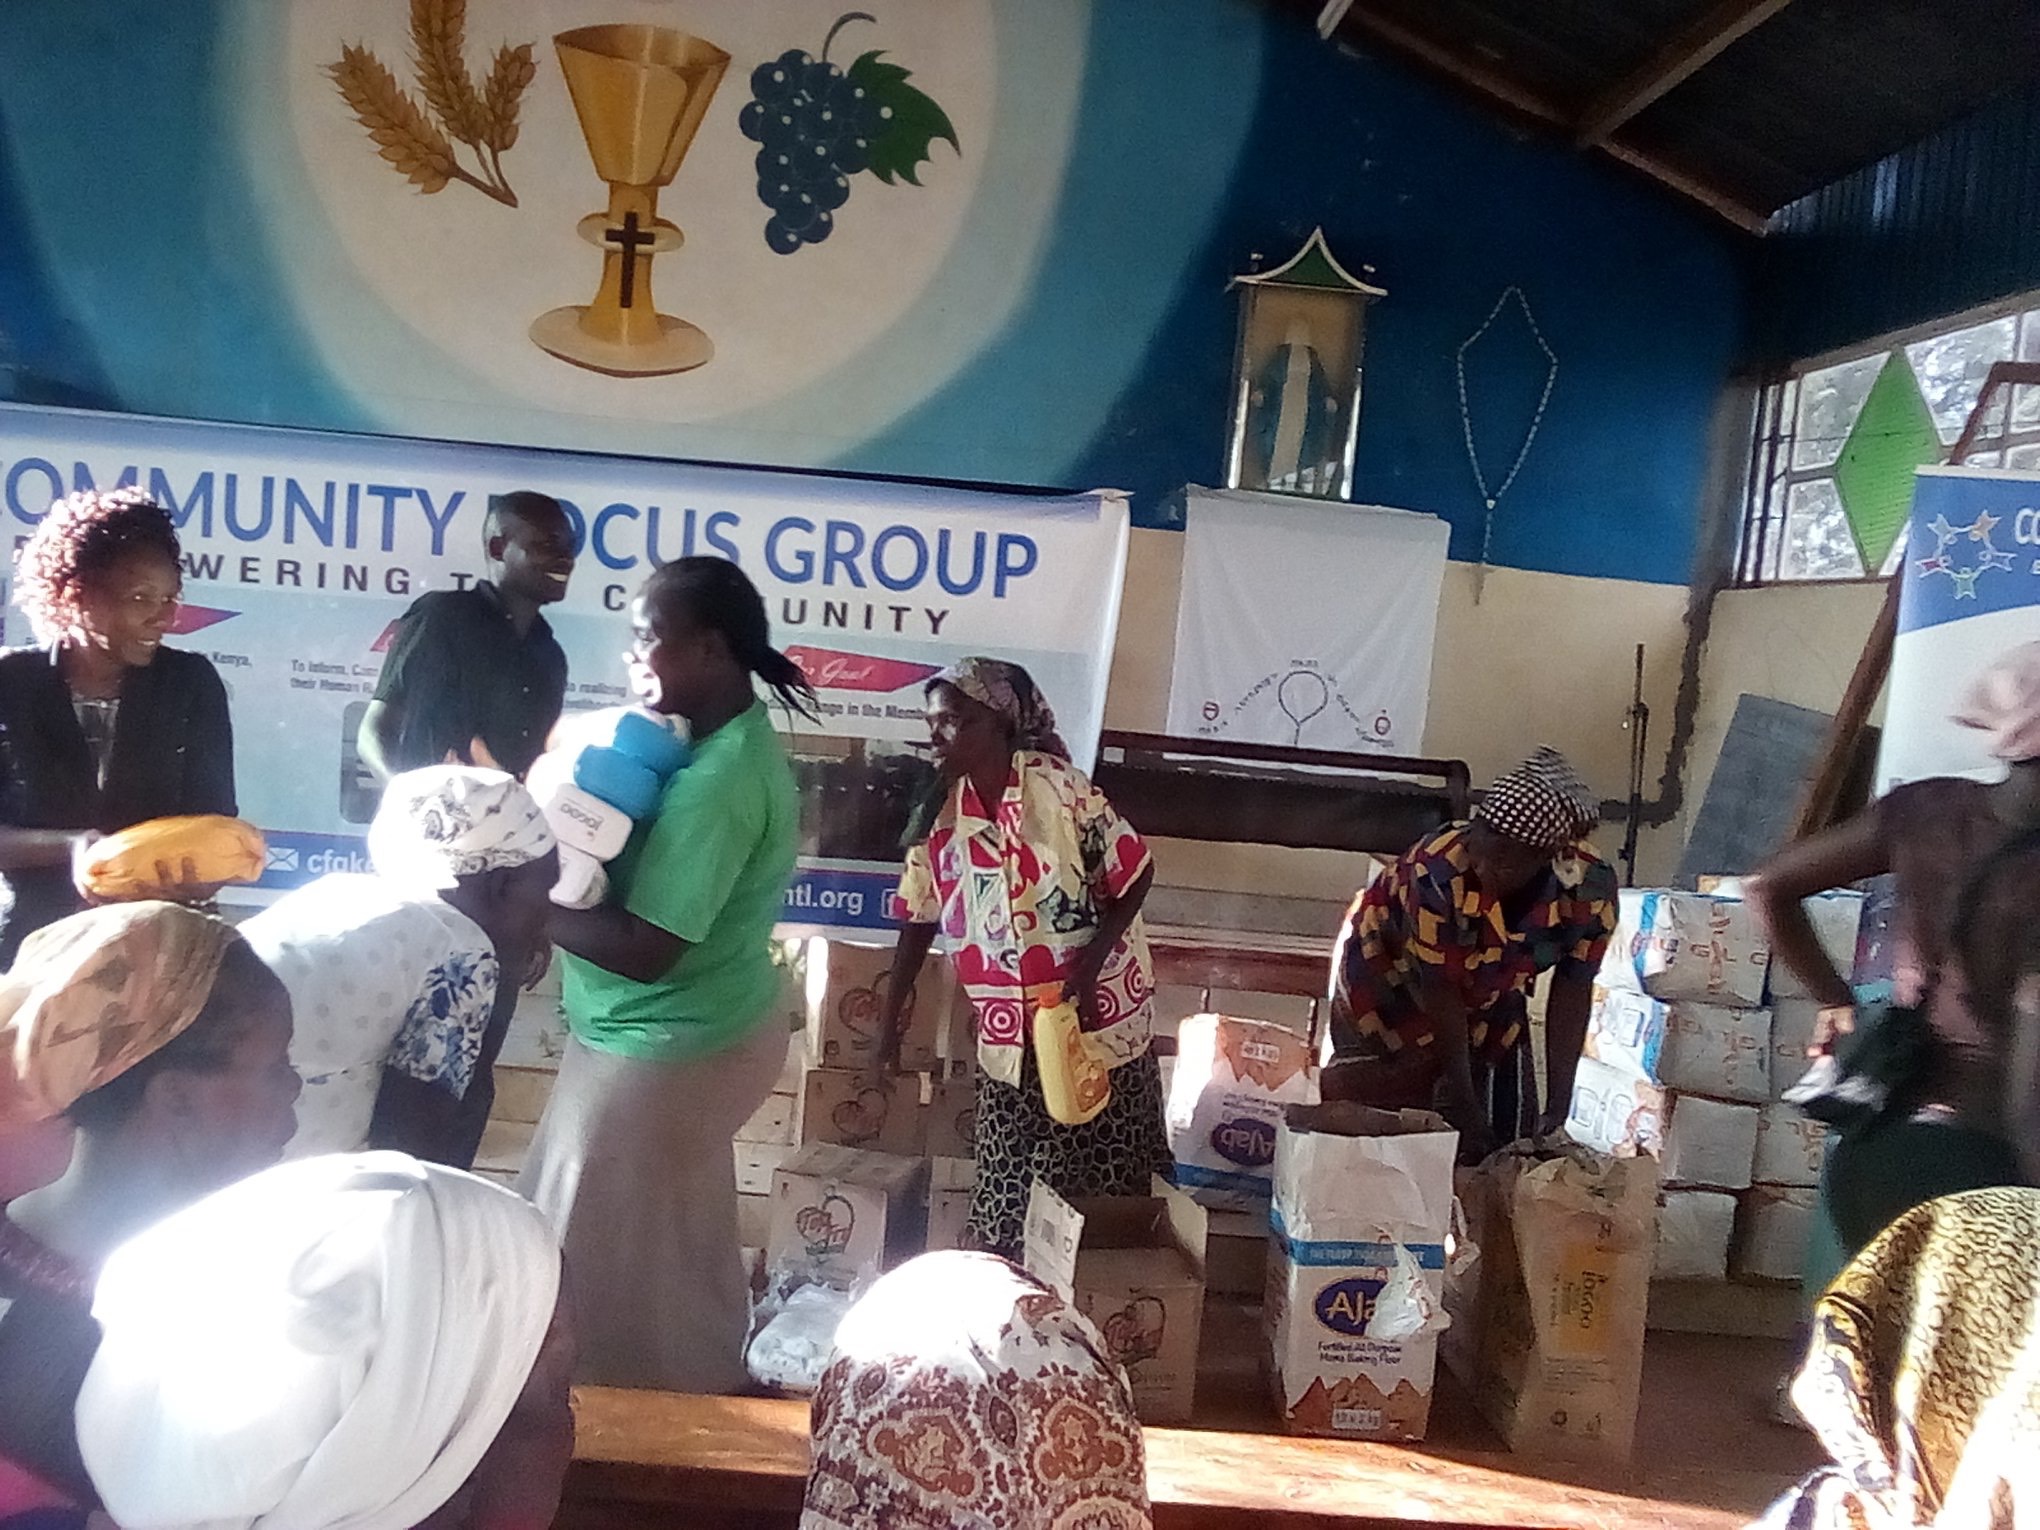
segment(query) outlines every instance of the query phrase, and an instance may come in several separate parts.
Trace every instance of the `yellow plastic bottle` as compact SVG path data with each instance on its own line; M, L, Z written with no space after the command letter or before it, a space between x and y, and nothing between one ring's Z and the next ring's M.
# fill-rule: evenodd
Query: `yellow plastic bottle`
M1033 1025L1033 1040L1045 1102L1052 1119L1069 1127L1084 1124L1097 1116L1110 1101L1110 1070L1085 1040L1075 1006L1067 1001L1059 983L1038 988L1032 995L1037 1005Z

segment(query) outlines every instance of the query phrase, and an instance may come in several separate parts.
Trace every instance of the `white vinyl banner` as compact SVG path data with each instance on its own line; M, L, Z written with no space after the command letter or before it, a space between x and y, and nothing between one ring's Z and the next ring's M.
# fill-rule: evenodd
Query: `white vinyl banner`
M820 723L778 713L803 791L803 872L788 896L788 923L883 929L909 799L928 769L907 745L925 740L923 684L965 654L988 653L1027 665L1055 706L1080 764L1096 755L1129 533L1126 506L1116 493L1037 498L599 456L197 423L0 405L0 501L16 547L62 492L135 483L172 511L183 544L186 603L172 641L210 657L230 690L241 813L269 834L269 868L257 892L286 889L327 871L363 868L362 839L378 795L353 746L396 619L419 594L483 577L483 523L490 494L532 488L565 502L582 541L567 599L546 613L569 659L569 709L625 702L629 599L657 563L696 553L729 557L746 570L765 598L776 642L802 665L820 693ZM31 641L25 619L9 607L4 640Z
M1307 749L1414 754L1422 748L1436 620L1449 536L1447 522L1418 512L1193 488L1187 492L1187 535L1167 728L1174 734Z
M1955 775L1989 780L2003 776L2003 767L1988 755L1986 735L1955 723L1950 716L1973 679L2007 649L2040 639L2040 475L1958 466L1919 469L1902 570L1900 612L1892 656L1877 774L1877 792L1930 776Z

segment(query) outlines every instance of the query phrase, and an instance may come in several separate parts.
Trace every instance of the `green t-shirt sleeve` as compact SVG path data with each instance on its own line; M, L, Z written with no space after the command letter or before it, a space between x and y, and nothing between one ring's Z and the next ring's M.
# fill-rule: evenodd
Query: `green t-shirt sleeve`
M668 786L635 865L625 905L628 911L692 945L706 939L760 841L764 819L757 793L726 773L686 770Z

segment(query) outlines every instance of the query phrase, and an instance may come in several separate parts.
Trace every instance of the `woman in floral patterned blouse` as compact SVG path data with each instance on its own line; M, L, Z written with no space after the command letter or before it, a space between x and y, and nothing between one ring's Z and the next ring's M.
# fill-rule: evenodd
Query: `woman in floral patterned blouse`
M1066 1197L1147 1193L1152 1173L1168 1165L1158 1065L1150 1049L1153 973L1139 912L1154 877L1145 842L1071 762L1049 708L1024 668L1001 661L972 657L929 682L928 718L943 796L918 815L893 911L903 927L882 1017L881 1056L891 1063L904 1002L938 932L946 940L974 1014L980 1072L975 1119L977 1177L966 1234L981 1249L1016 1257L1030 1188L1038 1178ZM1029 1036L1038 990L1060 984L1077 1008L1086 1036L1112 1066L1112 1098L1101 1114L1079 1127L1059 1125L1048 1113Z

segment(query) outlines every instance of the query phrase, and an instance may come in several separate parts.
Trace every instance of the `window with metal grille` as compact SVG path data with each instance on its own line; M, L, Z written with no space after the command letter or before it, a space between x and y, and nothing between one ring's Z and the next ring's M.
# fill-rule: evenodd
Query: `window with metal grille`
M2031 294L2018 303L1970 313L1854 351L1800 365L1759 392L1735 580L1742 585L1859 579L1891 573L1903 555L1903 515L1914 465L1941 460L1962 430L1993 361L2040 360L2040 308ZM2019 386L1985 426L1968 459L1971 463L2040 472L2040 388Z

